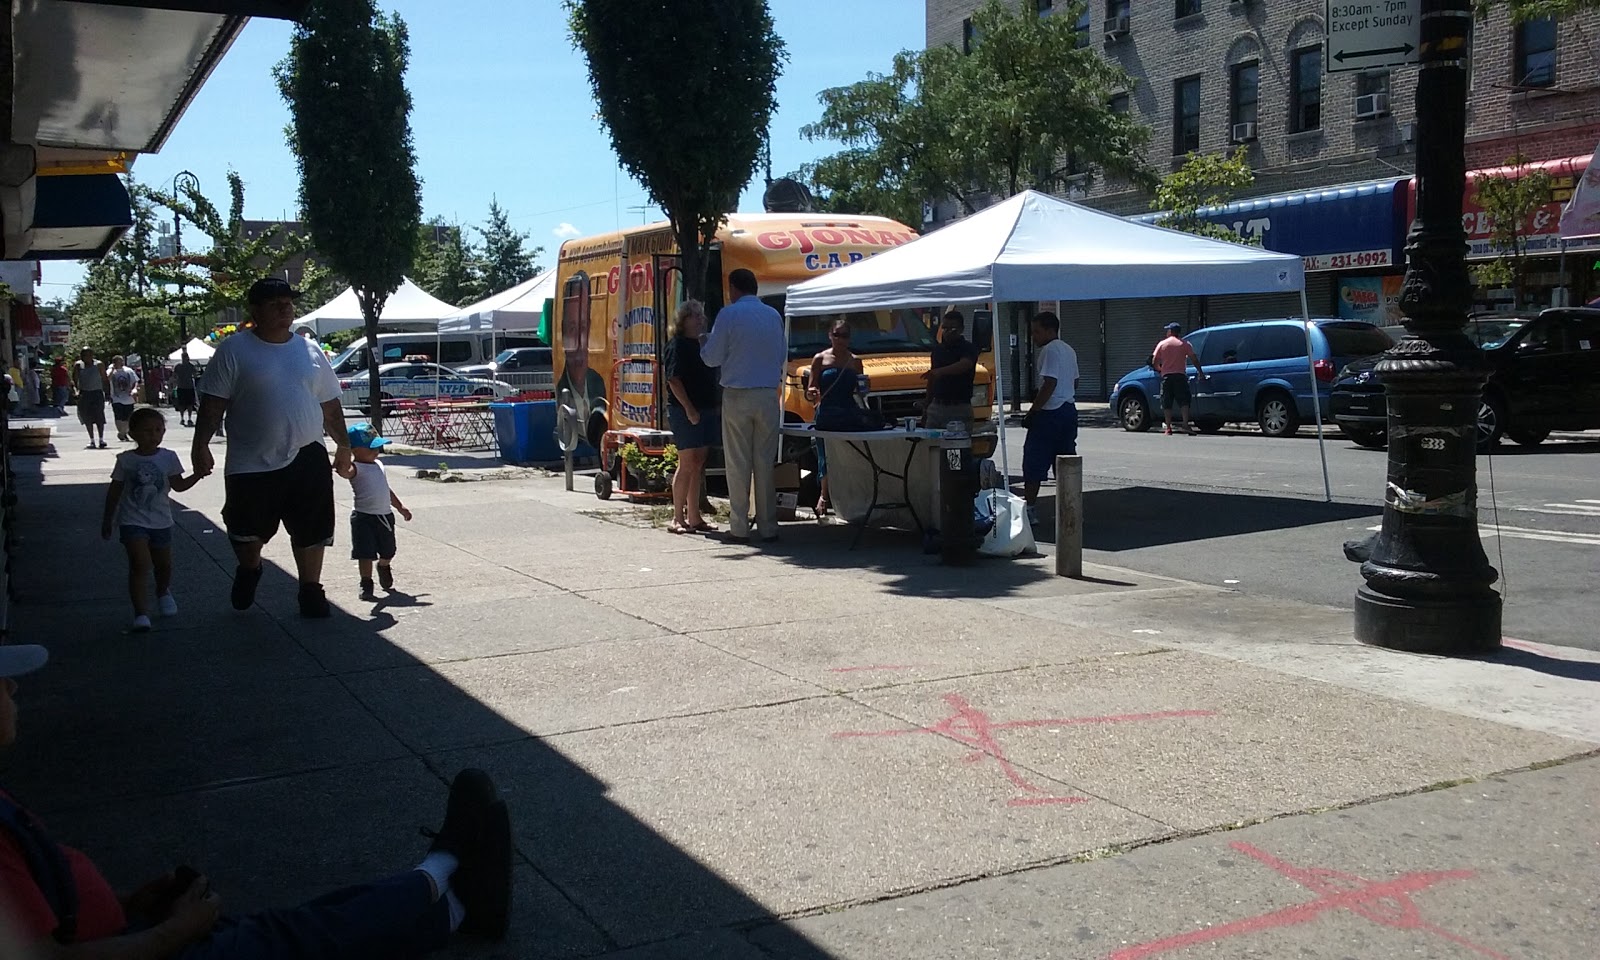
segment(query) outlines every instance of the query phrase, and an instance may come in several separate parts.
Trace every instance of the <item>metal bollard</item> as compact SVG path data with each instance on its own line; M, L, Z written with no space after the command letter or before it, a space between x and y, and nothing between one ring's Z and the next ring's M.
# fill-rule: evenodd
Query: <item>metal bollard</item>
M1056 486L1056 572L1058 576L1079 577L1083 576L1083 540L1082 507L1083 474L1082 457L1077 455L1061 455L1056 458L1055 468Z
M940 486L940 529L942 541L942 562L947 565L962 566L974 564L979 542L974 529L974 504L977 494L977 477L972 457L972 443L970 435L946 435L939 440L940 450L939 478Z

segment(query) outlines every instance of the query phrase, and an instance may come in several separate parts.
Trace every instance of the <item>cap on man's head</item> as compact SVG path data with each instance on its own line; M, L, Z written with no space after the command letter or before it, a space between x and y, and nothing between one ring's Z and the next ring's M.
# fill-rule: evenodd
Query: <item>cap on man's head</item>
M12 678L31 673L45 665L49 658L47 649L41 645L23 644L21 645L0 645L0 678Z
M390 440L379 435L369 423L361 422L350 426L347 431L350 444L352 448L380 449L389 444Z
M1172 322L1165 325L1165 330L1174 333L1181 332L1181 324L1176 322Z
M249 304L256 305L274 299L286 297L292 299L298 298L302 294L296 290L284 279L277 277L264 277L254 282L248 291L247 298Z

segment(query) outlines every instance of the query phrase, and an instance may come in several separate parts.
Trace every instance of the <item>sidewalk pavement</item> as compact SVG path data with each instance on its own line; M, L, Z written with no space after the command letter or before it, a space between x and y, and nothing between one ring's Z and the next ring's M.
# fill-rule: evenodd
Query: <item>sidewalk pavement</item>
M297 619L286 543L273 542L257 608L240 615L227 608L232 556L219 526L222 483L212 478L184 495L176 545L180 615L146 636L128 635L121 550L96 536L111 451L84 451L74 425L58 422L55 454L18 463L20 495L13 639L51 645L53 664L22 684L22 737L2 781L125 886L181 861L204 868L233 910L282 904L413 865L424 849L415 829L438 820L449 775L466 764L491 770L512 806L519 857L513 938L501 948L461 948L461 956L683 958L1072 958L1118 960L1265 957L1592 960L1599 930L1600 656L1520 642L1491 660L1447 662L1353 645L1348 611L1248 598L1224 589L1098 566L1080 581L1052 577L1049 557L945 569L906 536L877 532L851 553L844 528L789 524L775 548L759 550L650 529L646 512L564 491L559 478L440 484L390 474L416 520L401 528L397 594L375 604L357 602L355 567L336 546L324 580L339 609L331 622ZM187 458L188 431L172 425L168 445Z

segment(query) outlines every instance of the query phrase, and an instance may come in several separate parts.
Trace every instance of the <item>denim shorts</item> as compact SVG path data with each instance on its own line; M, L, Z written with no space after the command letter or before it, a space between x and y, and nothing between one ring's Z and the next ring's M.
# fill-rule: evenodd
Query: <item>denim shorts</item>
M153 528L132 525L120 525L120 540L124 545L137 541L147 541L150 548L155 549L163 549L171 547L173 527Z
M701 411L700 424L691 424L684 409L671 403L667 409L669 427L674 437L674 443L681 450L722 447L722 433L720 407Z

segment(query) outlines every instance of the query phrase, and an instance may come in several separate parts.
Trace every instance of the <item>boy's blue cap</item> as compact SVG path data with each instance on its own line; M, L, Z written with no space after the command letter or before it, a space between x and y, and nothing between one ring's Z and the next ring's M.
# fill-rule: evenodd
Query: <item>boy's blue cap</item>
M350 426L347 431L350 444L352 448L359 448L380 449L389 444L390 440L378 435L369 423L362 422Z

